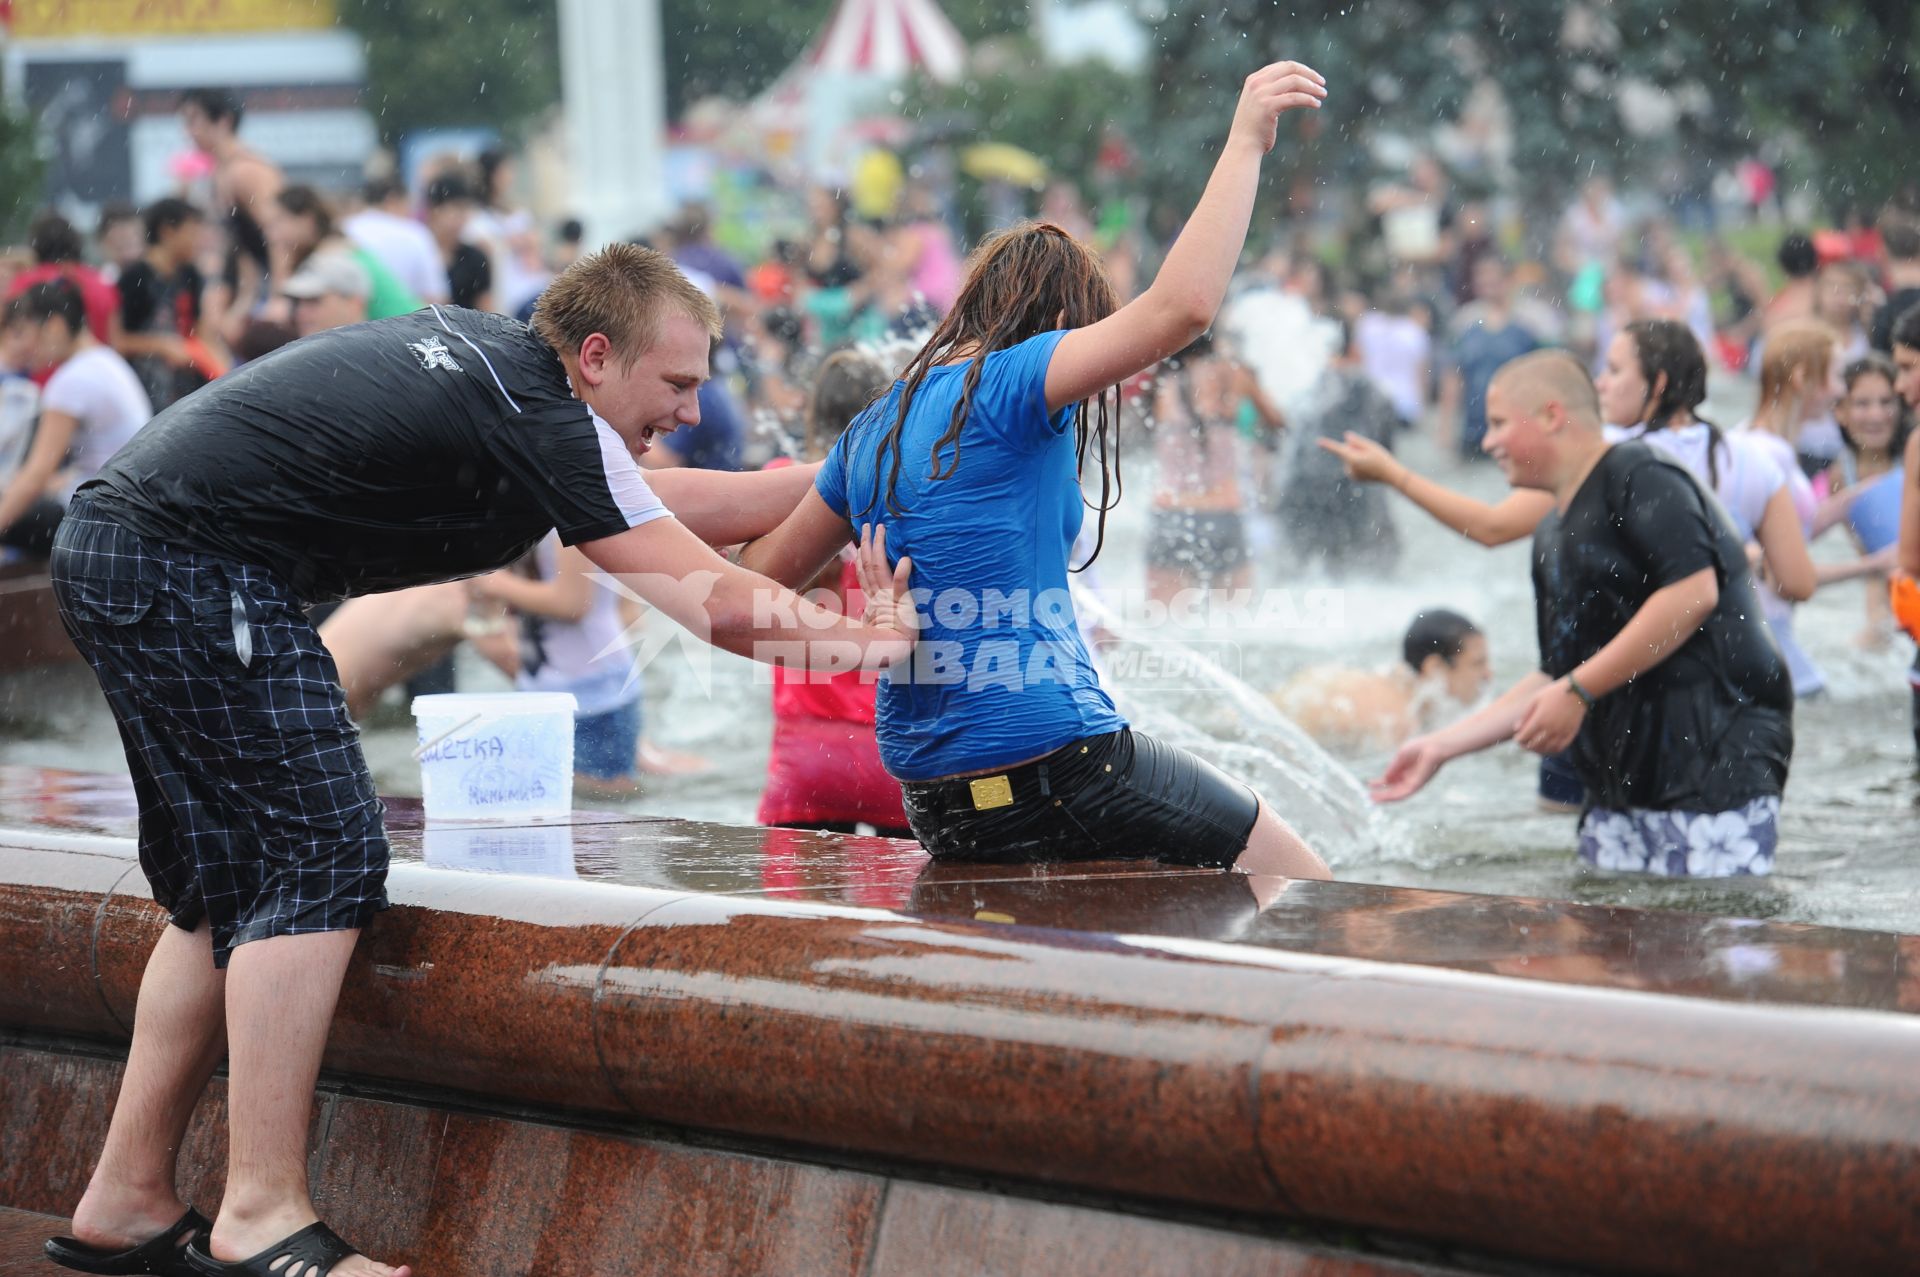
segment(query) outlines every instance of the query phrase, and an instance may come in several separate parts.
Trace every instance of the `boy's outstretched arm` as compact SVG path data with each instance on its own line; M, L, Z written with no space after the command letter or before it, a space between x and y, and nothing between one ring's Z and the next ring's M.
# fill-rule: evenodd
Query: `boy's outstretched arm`
M1499 546L1532 534L1554 503L1551 493L1517 488L1498 503L1488 503L1457 492L1416 473L1378 443L1349 431L1342 440L1317 439L1318 446L1343 460L1348 477L1359 482L1377 482L1393 488L1452 530L1487 547Z
M1410 740L1400 748L1382 776L1369 783L1370 794L1375 802L1394 802L1410 796L1424 786L1446 762L1465 754L1477 752L1513 736L1522 717L1541 690L1550 687L1551 679L1537 670L1525 676L1492 703L1442 729Z

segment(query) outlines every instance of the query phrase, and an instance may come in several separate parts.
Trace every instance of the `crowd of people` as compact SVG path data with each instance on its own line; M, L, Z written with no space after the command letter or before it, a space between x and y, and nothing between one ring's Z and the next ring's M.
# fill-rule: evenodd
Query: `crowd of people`
M1111 405L1115 440L1138 438L1153 472L1143 586L1153 600L1256 585L1261 563L1285 562L1288 577L1388 572L1400 553L1393 494L1488 546L1536 534L1555 502L1539 489L1481 503L1407 467L1394 450L1413 431L1466 461L1485 456L1490 388L1502 367L1539 349L1570 349L1592 372L1609 442L1641 441L1689 470L1720 500L1757 571L1759 606L1800 698L1821 694L1826 675L1793 634L1794 605L1839 580L1896 578L1911 409L1894 356L1896 320L1920 298L1920 212L1891 206L1874 226L1781 237L1774 273L1716 240L1689 245L1659 216L1635 220L1604 177L1583 184L1533 261L1508 256L1516 237L1485 200L1457 197L1444 167L1422 155L1405 178L1371 193L1365 222L1338 246L1339 265L1286 237L1228 279L1220 321L1185 348L1123 382ZM530 318L545 285L582 254L578 222L542 227L518 201L514 158L500 151L428 161L411 187L386 173L347 193L300 186L240 140L237 99L204 89L185 94L178 109L200 162L180 165L181 190L138 210L109 206L91 242L55 211L36 218L25 250L0 259L0 547L44 558L72 494L157 412L297 338L434 305ZM754 257L720 247L706 209L690 204L640 242L665 252L723 315L695 420L658 437L642 465L730 472L818 460L955 306L965 279L958 237L935 190L904 182L884 216L827 187L807 198L804 223ZM355 718L366 719L390 690L450 688L453 649L466 642L522 687L573 691L580 700L580 778L588 792L625 793L645 774L699 766L641 741L642 672L606 655L635 621L635 607L591 586L578 551L548 543L492 575L323 605L314 610ZM868 691L825 691L782 674L763 821L899 831L907 828L871 742L874 711ZM1338 751L1385 748L1432 722L1433 652L1397 671L1302 670L1274 695L1284 711ZM1136 232L1097 233L1069 183L1048 188L1043 210L1084 239L1122 304L1153 267ZM1701 418L1711 376L1748 376L1759 385L1751 420L1725 426ZM1541 801L1579 810L1588 799L1566 756L1542 761ZM1886 588L1867 589L1859 644L1885 647L1899 630ZM1814 565L1807 542L1839 526L1857 552ZM813 782L846 765L846 801L825 799ZM858 591L829 571L818 582L859 604ZM1098 551L1104 519L1079 543L1078 560ZM1920 666L1915 667L1916 748L1920 748Z

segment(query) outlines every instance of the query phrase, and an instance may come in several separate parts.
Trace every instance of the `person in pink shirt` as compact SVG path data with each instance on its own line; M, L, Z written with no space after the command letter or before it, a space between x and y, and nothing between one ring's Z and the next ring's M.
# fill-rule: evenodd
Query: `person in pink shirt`
M919 186L909 190L899 224L890 237L892 249L907 276L911 291L942 315L950 309L960 290L964 268L951 230L939 216L931 193Z
M887 836L910 837L899 784L882 765L875 734L876 683L855 671L830 675L775 667L773 695L774 729L765 789L755 818L761 825L854 832L858 825L869 825ZM850 422L890 384L887 372L874 358L851 349L832 353L820 366L806 411L805 460L821 460ZM833 592L847 615L864 607L850 546L824 570L813 587ZM770 465L793 464L781 458Z

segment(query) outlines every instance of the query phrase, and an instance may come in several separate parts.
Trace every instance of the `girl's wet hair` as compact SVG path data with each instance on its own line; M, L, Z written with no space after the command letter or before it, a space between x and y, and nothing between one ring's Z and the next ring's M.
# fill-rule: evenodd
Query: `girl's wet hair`
M1832 327L1818 320L1804 319L1782 323L1767 332L1760 370L1759 412L1784 400L1789 393L1806 386L1824 383L1841 337Z
M902 513L896 490L903 463L901 444L906 417L930 370L958 356L971 356L947 429L928 451L929 480L951 478L961 461L962 432L988 356L1044 333L1087 326L1113 313L1119 302L1100 258L1055 224L1028 221L987 237L970 256L963 288L948 314L906 368L899 409L880 442L879 452L887 461L884 498L888 512ZM1090 446L1094 448L1102 472L1096 544L1083 569L1093 563L1104 543L1106 514L1120 498L1118 422L1119 392L1116 386L1074 406L1077 467L1083 472ZM873 491L865 511L882 501L880 466L876 465ZM951 445L952 459L942 468L940 453Z
M1888 446L1889 456L1897 463L1902 457L1913 426L1912 415L1904 399L1897 391L1897 369L1891 360L1878 352L1870 352L1846 364L1842 371L1842 382L1850 395L1857 381L1870 376L1884 378L1893 394L1896 416L1894 433ZM1858 455L1859 449L1850 427L1842 423L1842 437L1848 449Z
M1689 325L1672 319L1652 319L1632 322L1623 329L1633 343L1642 376L1649 389L1639 411L1640 420L1649 431L1666 428L1674 417L1684 412L1689 419L1705 425L1709 436L1707 454L1709 487L1717 488L1718 453L1724 439L1718 427L1697 414L1707 397L1707 363L1703 349Z
M805 413L803 452L809 458L823 457L850 424L891 386L891 376L876 357L853 348L843 348L828 355L818 367Z
M1427 656L1438 655L1449 667L1457 661L1468 639L1481 633L1480 629L1463 615L1444 609L1429 609L1415 615L1403 639L1403 659L1418 674Z

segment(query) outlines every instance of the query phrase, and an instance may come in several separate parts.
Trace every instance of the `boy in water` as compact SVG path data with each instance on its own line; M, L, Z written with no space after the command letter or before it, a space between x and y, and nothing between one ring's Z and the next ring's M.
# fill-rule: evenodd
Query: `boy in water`
M1447 610L1435 609L1416 614L1402 641L1403 664L1384 672L1321 666L1301 671L1271 696L1277 707L1325 748L1346 752L1391 749L1431 724L1443 702L1469 706L1482 696L1492 678L1485 635L1466 617Z
M1579 826L1579 857L1595 867L1680 876L1763 874L1772 870L1780 799L1792 751L1792 691L1784 663L1764 629L1740 541L1728 518L1688 473L1640 443L1606 444L1594 384L1572 356L1549 350L1505 364L1489 386L1487 448L1514 485L1552 492L1555 503L1535 532L1533 574L1542 665L1485 709L1403 746L1372 790L1377 801L1397 801L1417 791L1449 760L1510 738L1542 755L1568 748L1586 788L1587 805Z

